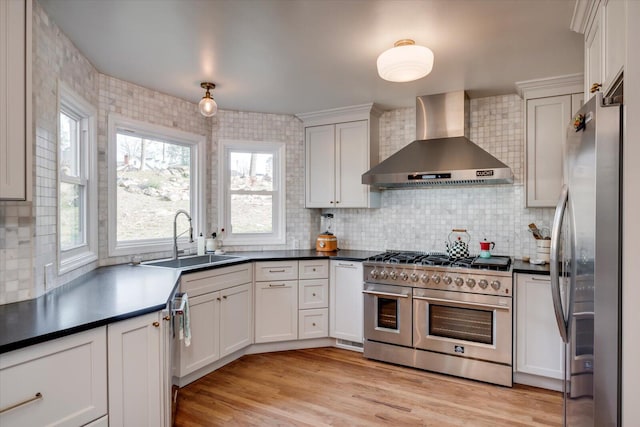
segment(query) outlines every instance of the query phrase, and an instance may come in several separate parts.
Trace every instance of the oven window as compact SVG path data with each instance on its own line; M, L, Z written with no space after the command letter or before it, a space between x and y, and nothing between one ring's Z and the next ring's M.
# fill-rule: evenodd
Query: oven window
M393 299L383 298L377 297L377 322L376 327L379 328L391 329L398 330L398 299Z
M494 320L493 311L489 311L429 304L429 335L464 340L478 343L493 344L493 324Z

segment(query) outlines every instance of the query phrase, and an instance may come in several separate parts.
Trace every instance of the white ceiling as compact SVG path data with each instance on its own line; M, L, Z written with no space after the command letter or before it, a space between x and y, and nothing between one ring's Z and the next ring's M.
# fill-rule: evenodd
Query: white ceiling
M386 109L415 105L415 96L464 89L473 97L478 97L515 92L514 82L581 72L583 60L582 36L569 30L575 0L169 0L39 0L50 16L100 72L194 102L203 97L200 81L213 81L217 86L213 94L221 109L295 114L374 101ZM410 38L432 50L436 58L431 75L411 83L390 83L379 78L376 69L376 56L402 38Z

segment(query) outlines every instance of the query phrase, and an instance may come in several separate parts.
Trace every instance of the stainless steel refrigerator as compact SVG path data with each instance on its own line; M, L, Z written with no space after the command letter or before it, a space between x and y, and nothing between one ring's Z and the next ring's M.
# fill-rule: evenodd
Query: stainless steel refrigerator
M555 212L552 236L550 261L553 305L561 337L565 343L564 422L566 426L592 426L603 427L620 425L621 327L621 269L620 170L622 109L620 104L608 104L611 100L598 93L581 108L568 128L567 142L564 148L564 185Z

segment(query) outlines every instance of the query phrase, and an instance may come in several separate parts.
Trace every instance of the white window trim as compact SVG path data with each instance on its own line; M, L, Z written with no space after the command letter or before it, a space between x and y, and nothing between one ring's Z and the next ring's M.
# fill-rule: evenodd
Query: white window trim
M84 155L84 164L87 169L86 174L87 181L86 190L85 223L86 243L79 247L63 251L60 246L61 227L59 206L56 207L57 239L56 245L58 265L58 274L63 274L98 260L98 218L97 163L97 109L82 97L75 92L64 82L58 80L57 119L56 177L57 200L60 201L60 186L59 155L60 121L59 114L63 105L86 120L88 125L87 142Z
M218 150L218 180L219 184L218 199L218 230L228 230L230 226L229 219L229 186L227 180L226 149L231 148L244 149L252 151L264 151L275 152L277 159L277 169L274 162L274 176L274 181L278 183L278 200L274 201L273 208L277 210L277 220L274 224L275 231L267 236L260 234L249 234L240 236L225 232L220 236L224 244L229 246L286 244L286 163L285 150L286 144L279 142L272 142L237 140L224 140L220 139Z
M193 146L195 156L191 156L192 177L195 177L195 187L192 191L190 216L193 218L194 240L199 233L205 234L205 209L206 203L204 197L206 150L206 137L176 129L132 119L115 113L110 113L108 117L108 154L107 158L108 182L108 236L109 256L135 255L142 253L173 251L173 238L151 239L142 239L134 241L122 242L117 242L117 205L116 170L114 166L117 155L117 128L125 128L135 130L147 136ZM180 237L179 242L179 249L183 249L191 246L187 237Z

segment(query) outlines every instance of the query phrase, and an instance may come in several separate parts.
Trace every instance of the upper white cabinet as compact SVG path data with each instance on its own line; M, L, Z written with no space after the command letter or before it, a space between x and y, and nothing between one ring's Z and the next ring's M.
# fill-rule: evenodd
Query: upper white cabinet
M379 207L380 195L375 189L361 183L361 175L379 162L379 117L382 113L372 103L358 106L327 110L312 113L298 114L305 124L305 188L306 192L305 203L306 208L370 208Z
M21 349L0 355L0 425L4 427L39 426L72 426L84 425L107 414L107 352L106 327L101 327Z
M516 323L515 343L516 353L514 370L516 373L515 382L554 389L561 389L563 376L564 346L557 328L552 301L550 280L549 276L525 274L516 274L516 311L515 315Z
M330 263L330 336L336 338L358 343L363 343L363 297L362 293L363 287L363 270L362 263L350 261L332 260Z
M583 82L581 74L520 82L516 83L519 91L525 102L525 114L526 162L525 175L526 197L525 202L527 207L554 207L560 194L563 180L563 146L566 140L567 128L571 121L573 114L581 107L583 98L582 92Z
M571 24L571 29L585 35L585 65L584 94L588 100L598 87L603 93L608 94L622 73L625 61L626 43L626 18L627 0L578 0L576 6Z
M32 135L31 112L31 52L32 0L13 0L11 1L0 1L0 200L31 200L31 147Z

